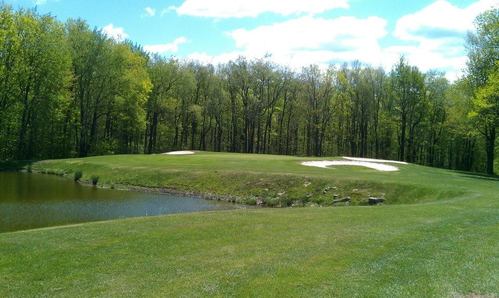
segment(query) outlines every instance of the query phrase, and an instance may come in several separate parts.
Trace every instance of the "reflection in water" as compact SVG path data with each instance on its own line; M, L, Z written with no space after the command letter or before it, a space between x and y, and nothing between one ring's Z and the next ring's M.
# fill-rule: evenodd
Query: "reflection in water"
M233 204L203 200L198 198L175 195L156 194L100 189L81 185L62 178L46 175L19 173L0 173L0 232L19 230L82 222L120 218L188 212L234 208Z

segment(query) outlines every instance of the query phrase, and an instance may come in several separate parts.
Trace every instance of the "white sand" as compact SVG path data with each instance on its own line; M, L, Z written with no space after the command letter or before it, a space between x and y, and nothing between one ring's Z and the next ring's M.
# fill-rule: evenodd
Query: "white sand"
M394 166L377 163L362 161L309 161L307 162L302 162L302 165L322 168L326 168L330 166L360 166L369 168L374 169L380 171L397 171L400 169Z
M405 164L409 164L406 162L390 160L377 159L363 158L345 157L342 158L353 161L357 161L372 162L386 163Z
M173 152L168 152L163 154L170 155L191 155L196 153L192 151L171 151Z

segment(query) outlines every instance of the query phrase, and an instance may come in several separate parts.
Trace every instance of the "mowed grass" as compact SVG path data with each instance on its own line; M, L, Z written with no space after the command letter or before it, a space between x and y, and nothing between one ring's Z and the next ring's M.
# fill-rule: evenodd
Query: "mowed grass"
M252 182L263 177L266 185L248 186L249 191L258 191L262 186L274 191L288 185L285 178L299 184L294 193L306 193L314 184L327 183L349 188L355 185L365 187L365 192L381 192L395 186L400 197L388 197L394 204L375 206L284 208L263 208L128 219L0 234L0 296L63 296L168 297L175 296L312 297L323 296L360 297L453 297L479 295L494 297L499 294L499 181L494 178L411 165L401 166L400 172L384 173L366 169L349 167L330 169L307 168L299 164L304 158L229 154L201 153L194 156L118 156L43 162L32 166L37 169L66 171L79 168L87 175L98 175L107 182L126 184L141 181L140 185L152 187L174 187L185 190L194 189L227 192L234 190L233 183L244 186L245 177ZM194 176L192 185L186 177L190 171ZM198 177L207 177L207 182L201 183ZM276 178L278 186L272 185L272 177ZM304 181L311 183L308 187L303 186ZM140 172L149 178L141 178ZM403 195L415 195L415 199Z

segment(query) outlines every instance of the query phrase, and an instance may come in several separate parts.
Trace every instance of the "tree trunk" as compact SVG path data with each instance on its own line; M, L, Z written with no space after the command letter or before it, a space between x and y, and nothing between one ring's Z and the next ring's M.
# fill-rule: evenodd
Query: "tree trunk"
M494 160L496 132L496 128L491 126L488 130L486 137L486 157L487 155L486 164L486 171L488 175L493 175L494 173Z
M406 131L406 117L403 113L401 123L401 129L399 145L400 146L399 151L399 160L405 161L404 160L406 159L405 155Z

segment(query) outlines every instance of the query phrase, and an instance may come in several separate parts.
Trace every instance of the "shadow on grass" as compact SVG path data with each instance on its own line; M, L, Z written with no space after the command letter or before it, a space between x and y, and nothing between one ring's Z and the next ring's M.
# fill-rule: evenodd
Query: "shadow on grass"
M468 178L480 179L484 180L493 181L498 181L499 183L499 175L489 175L482 173L471 172L461 171L455 171L458 173L462 176Z
M11 171L20 171L27 168L28 167L35 161L31 160L24 160L20 161L16 160L17 161L0 161L0 172Z

